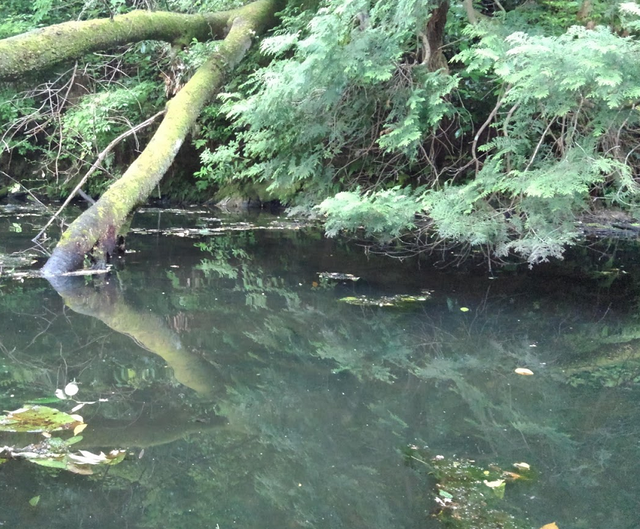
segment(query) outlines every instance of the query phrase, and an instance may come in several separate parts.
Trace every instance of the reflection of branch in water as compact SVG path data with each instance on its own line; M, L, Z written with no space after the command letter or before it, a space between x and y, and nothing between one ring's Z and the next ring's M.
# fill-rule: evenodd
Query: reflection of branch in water
M125 334L141 347L163 358L172 369L177 381L201 394L211 394L217 375L215 368L201 357L184 349L178 335L169 328L163 319L156 315L139 311L128 305L115 285L107 283L100 289L85 285L83 279L71 277L53 277L48 280L65 301L65 304L75 312L96 318L118 333Z
M204 433L211 431L227 424L227 419L217 416L208 418L206 422L195 422L187 412L182 413L175 411L158 417L145 416L134 422L103 419L96 417L90 421L89 425L82 433L83 440L74 445L74 449L104 448L110 450L114 448L143 448L165 444L181 439L190 435ZM0 432L0 446L11 446L24 447L42 440L41 434Z

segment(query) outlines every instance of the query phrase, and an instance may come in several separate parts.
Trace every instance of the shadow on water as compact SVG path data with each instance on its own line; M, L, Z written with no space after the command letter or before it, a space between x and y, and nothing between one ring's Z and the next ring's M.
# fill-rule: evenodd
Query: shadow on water
M66 279L48 284L42 280L0 283L0 341L3 353L0 368L0 404L11 410L32 399L49 395L75 377L83 400L108 400L84 407L84 448L128 448L131 455L122 463L92 476L76 476L12 461L0 466L0 522L11 527L235 527L433 528L441 526L431 514L435 507L433 479L404 465L402 453L407 445L428 446L430 453L508 467L523 460L533 467L533 479L507 485L502 507L534 529L556 520L559 528L607 527L625 529L638 526L640 410L640 327L636 315L637 283L630 273L610 279L616 264L589 277L548 269L499 275L493 280L484 274L365 256L360 248L322 238L317 231L300 229L276 231L248 229L194 238L143 234L132 237L131 252L107 280ZM394 307L349 305L340 299L364 296L369 300L429 292L427 300ZM318 272L352 273L359 281L329 279ZM518 367L532 370L532 377L515 374ZM28 503L35 495L41 499L35 508ZM1 443L18 442L5 433ZM138 219L153 225L160 219ZM75 403L59 402L65 410Z

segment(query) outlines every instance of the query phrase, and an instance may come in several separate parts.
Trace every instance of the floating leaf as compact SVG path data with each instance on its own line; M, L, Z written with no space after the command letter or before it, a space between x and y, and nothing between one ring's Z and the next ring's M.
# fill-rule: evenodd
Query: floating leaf
M40 500L40 496L39 495L34 497L29 500L29 504L33 507L36 507L38 504Z
M76 382L72 381L66 385L64 389L64 393L68 396L73 396L77 394L79 390L79 388Z
M321 279L341 281L351 281L356 282L361 278L353 275L354 274L342 273L322 272L317 274Z
M111 465L115 465L121 462L125 459L126 455L126 450L111 450L107 456L106 464Z
M503 474L502 472L503 477L507 479L512 480L522 479L523 477L522 475L508 471L503 471Z
M540 529L559 529L556 523L554 522L552 522L541 527Z
M73 430L74 436L78 436L78 434L82 432L87 426L87 424L83 423L82 424L78 424Z
M44 459L37 459L29 459L31 462L41 466L53 468L66 469L66 463L60 460L50 458Z
M525 470L527 471L531 469L530 465L525 462L517 462L519 463L514 463L513 466L519 470Z
M516 368L514 373L525 376L530 376L534 374L533 371L530 370L526 368Z
M69 462L66 465L65 469L73 473L83 475L92 475L94 470L87 466L77 465L73 463Z
M453 497L453 495L444 490L439 490L439 495L443 497L448 499L452 499Z
M74 454L72 453L68 454L68 458L74 462L80 464L86 464L95 465L103 463L107 460L107 456L102 452L99 454L95 454L91 452L84 450L79 450L79 454Z
M495 496L499 498L499 499L503 499L504 497L506 487L504 479L497 479L499 480L490 481L484 480L484 484L490 488L491 488Z
M406 306L418 302L424 302L429 300L431 296L427 295L413 296L407 295L384 296L377 298L371 298L364 296L355 297L353 296L342 298L339 300L348 304L363 306L394 307Z
M81 416L73 416L53 408L42 406L26 406L0 417L0 431L13 432L30 432L37 433L71 429L83 422Z
M463 312L469 312L470 310L469 308L465 307L460 307L460 311Z

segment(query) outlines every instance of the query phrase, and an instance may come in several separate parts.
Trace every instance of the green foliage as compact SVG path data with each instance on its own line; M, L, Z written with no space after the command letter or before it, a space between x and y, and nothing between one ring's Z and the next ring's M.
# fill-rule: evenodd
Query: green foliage
M465 27L466 39L455 59L457 73L431 72L416 61L415 36L428 20L429 5L410 1L398 3L355 1L338 4L329 3L312 16L290 11L280 32L262 42L263 52L274 57L270 65L258 71L239 93L225 95L222 107L236 127L236 135L201 153L203 181L224 189L234 182L261 182L281 201L308 206L320 202L319 210L327 217L327 234L361 228L384 243L422 225L425 214L439 238L463 244L483 245L500 258L516 252L533 264L561 254L579 236L575 218L593 205L630 207L638 190L632 175L637 161L632 132L638 123L634 102L640 94L640 69L636 67L639 48L634 40L600 26L591 31L577 26L564 30L580 20L582 3L545 2L546 11L517 9L502 14L503 22ZM457 137L472 134L471 161L463 159L446 168L454 177L440 181L434 162L426 157L425 143L433 140L439 126L454 115L454 93L460 100ZM603 2L594 2L588 16L593 23L610 16ZM479 101L479 91L490 91L489 105ZM449 29L462 26L454 13ZM398 187L406 178L411 186ZM429 190L416 189L425 182Z
M335 197L327 199L318 206L319 211L328 216L325 226L326 231L329 236L336 236L340 230L356 230L362 226L368 236L374 236L384 241L388 241L408 230L415 227L415 216L422 208L419 197L419 193L415 194L410 190L394 187L394 188L377 192L370 192L362 194L357 191L338 193Z
M497 105L485 124L490 125L488 141L478 147L476 169L467 182L430 191L426 197L425 206L441 237L459 242L492 247L496 255L505 256L514 250L533 264L562 254L563 248L578 236L575 220L577 214L590 208L593 201L609 206L628 206L637 200L638 187L632 175L636 168L635 141L630 133L639 123L634 103L640 93L640 69L637 64L640 48L634 40L620 37L604 27L591 31L576 26L559 37L539 37L517 32L503 40L495 32L471 30L470 34L481 37L477 45L460 53L456 58L467 66L464 73L478 73L492 77L498 90Z
M102 150L111 139L128 128L130 120L138 120L143 116L149 105L153 105L158 102L158 85L147 81L143 81L126 88L117 88L88 95L81 98L78 104L65 113L62 125L62 130L69 145L75 144L80 146L82 158L93 151Z
M417 160L419 142L451 111L444 97L455 87L456 80L437 72L429 72L424 64L417 61L416 35L428 20L430 2L413 0L394 3L354 0L340 3L329 2L310 18L308 14L288 14L284 30L262 42L263 52L276 58L270 65L256 72L243 88L244 96L227 95L223 108L239 129L235 141L203 154L203 162L207 169L202 175L216 181L246 179L269 183L269 190L285 201L293 201L300 190L319 199L332 195L341 188L353 186L359 178L366 180L376 177L392 179ZM394 164L381 165L392 156ZM405 62L407 56L413 57L410 64Z

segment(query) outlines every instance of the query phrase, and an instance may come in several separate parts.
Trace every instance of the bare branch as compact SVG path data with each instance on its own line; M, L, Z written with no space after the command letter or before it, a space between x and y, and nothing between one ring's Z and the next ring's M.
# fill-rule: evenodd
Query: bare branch
M151 124L160 116L165 114L166 110L164 109L148 119L120 135L111 142L99 155L94 163L74 189L72 191L62 205L50 219L37 235L31 241L36 242L46 231L49 226L51 225L73 198L81 189L88 179L100 166L108 154L114 148L124 139Z

